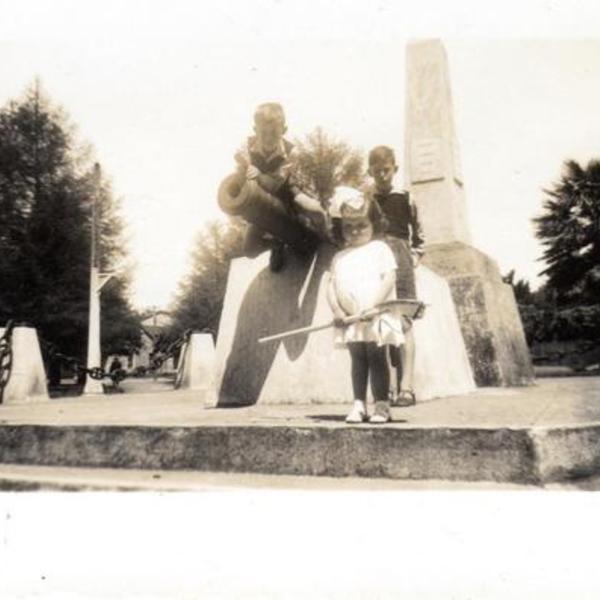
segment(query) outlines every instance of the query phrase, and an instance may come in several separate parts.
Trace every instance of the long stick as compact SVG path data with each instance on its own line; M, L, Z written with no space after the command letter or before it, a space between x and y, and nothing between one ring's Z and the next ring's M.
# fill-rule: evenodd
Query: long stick
M309 333L314 332L328 328L334 327L335 323L333 320L328 323L314 326L309 326L265 337L259 339L259 343L283 339L304 333ZM385 311L380 309L374 309L368 313L357 315L352 315L343 319L344 325L348 325L361 320L366 320Z
M394 306L403 305L407 308L411 308L405 312L412 316L425 306L421 301L409 299L402 299L385 302L365 313L349 316L343 319L345 326L361 320L368 320L384 312L391 310ZM279 340L306 333L311 333L336 326L333 320L325 324L304 327L264 337L259 339L259 343L265 343L271 341Z
M259 339L259 343L264 343L277 340L283 339L297 335L305 333L309 333L333 327L335 323L332 321L328 323L315 326L308 326L292 330L285 332L264 337Z

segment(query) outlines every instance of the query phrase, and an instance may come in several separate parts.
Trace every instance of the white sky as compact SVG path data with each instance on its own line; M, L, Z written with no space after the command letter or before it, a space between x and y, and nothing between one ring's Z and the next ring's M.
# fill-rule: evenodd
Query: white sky
M589 39L598 29L600 11L590 2L574 1L563 7L553 0L505 4L502 12L478 9L479 2L451 2L452 14L442 2L406 3L383 0L372 2L293 2L286 0L223 2L18 2L0 0L0 104L18 95L39 75L46 93L69 113L82 139L91 142L123 205L131 253L136 265L133 302L138 306L166 305L190 266L189 255L194 237L206 220L220 216L214 199L219 182L233 168L232 153L251 131L252 110L260 101L282 101L287 113L290 137L303 136L318 126L365 151L376 144L390 144L402 155L404 119L404 47L409 38L442 37L448 54L457 130L474 245L498 260L502 273L514 267L518 275L535 283L540 252L529 220L541 210L542 190L558 178L563 160L571 157L584 162L600 154L600 39Z

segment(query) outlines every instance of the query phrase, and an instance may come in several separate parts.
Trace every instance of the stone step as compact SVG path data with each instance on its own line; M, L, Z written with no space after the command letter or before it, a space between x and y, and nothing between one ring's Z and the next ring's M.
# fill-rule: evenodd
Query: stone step
M151 470L346 478L368 478L413 481L484 482L541 486L600 474L600 378L546 379L535 387L478 390L475 394L419 402L415 407L392 409L393 422L382 426L366 424L350 427L343 422L348 405L261 405L239 408L207 408L195 391L113 395L100 398L69 398L36 404L0 406L0 464L78 468Z
M5 425L0 427L0 463L28 465L133 469L184 470L227 473L248 473L302 476L382 478L408 480L484 481L535 485L592 475L600 470L600 424L584 427L532 429L490 428L363 426L350 427L277 425L174 427Z

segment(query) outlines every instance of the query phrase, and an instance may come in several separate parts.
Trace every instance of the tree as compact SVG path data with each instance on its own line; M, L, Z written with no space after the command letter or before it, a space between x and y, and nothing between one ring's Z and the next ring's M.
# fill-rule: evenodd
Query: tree
M10 102L0 110L0 279L3 283L0 293L0 323L12 319L32 323L44 339L54 344L64 353L83 359L86 347L89 293L91 198L98 197L99 215L99 241L104 268L112 267L123 258L122 225L117 206L107 181L98 182L92 177L89 147L77 146L74 131L63 111L54 107L41 92L37 81L19 100ZM127 301L127 278L103 296L103 306L114 309L119 318L130 322L135 316ZM116 332L129 331L125 338L131 340L131 332L120 321L112 323Z
M217 221L208 223L197 236L191 258L192 270L180 285L173 307L173 333L168 337L171 339L189 329L217 333L225 293L230 259L241 255L242 243L245 227L244 223L236 219L232 219L224 223Z
M544 213L534 219L536 234L546 248L543 254L547 266L542 273L548 276L547 286L557 291L559 302L564 304L575 303L594 303L600 296L600 161L591 159L585 169L572 159L565 163L560 181L544 192L548 196L543 206Z
M228 223L216 222L208 223L197 237L191 258L192 266L191 271L181 283L173 308L174 325L170 340L187 329L208 330L217 333L225 293L230 259L242 254L242 241L246 225L241 221L232 218ZM293 155L295 175L301 188L319 199L322 205L326 206L336 186L342 185L360 186L364 180L363 162L359 152L346 144L327 135L320 127L302 141L295 140L295 150Z
M295 171L301 187L319 199L323 206L327 206L329 200L333 195L335 187L341 185L359 187L364 183L365 175L362 157L358 150L352 148L347 144L330 136L319 127L307 135L304 141L295 140Z
M501 279L512 286L516 301L518 305L525 305L533 303L534 296L531 291L529 282L523 279L515 280L515 270L513 269Z

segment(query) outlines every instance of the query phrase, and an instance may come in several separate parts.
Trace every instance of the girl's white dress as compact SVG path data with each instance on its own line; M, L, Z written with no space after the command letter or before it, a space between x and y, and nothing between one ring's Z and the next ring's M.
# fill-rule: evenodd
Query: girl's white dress
M337 253L333 259L330 272L338 301L343 309L351 316L364 310L373 308L385 274L396 271L396 263L392 251L384 241L372 240L366 244L355 247L349 247ZM354 323L344 328L334 328L334 342L337 347L344 347L349 342L375 342L379 345L401 345L404 341L401 312L392 309L367 321ZM393 286L384 301L396 299L395 286Z

